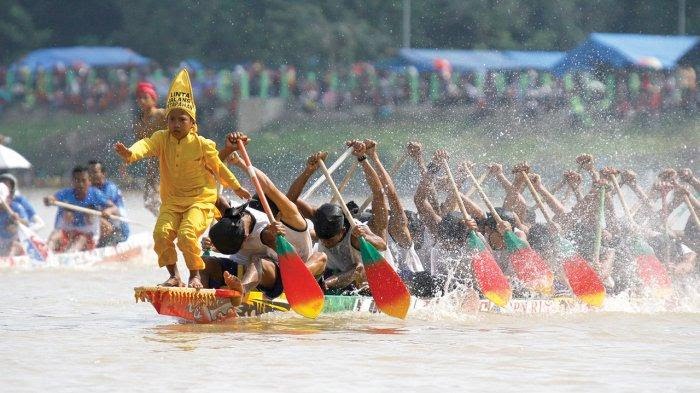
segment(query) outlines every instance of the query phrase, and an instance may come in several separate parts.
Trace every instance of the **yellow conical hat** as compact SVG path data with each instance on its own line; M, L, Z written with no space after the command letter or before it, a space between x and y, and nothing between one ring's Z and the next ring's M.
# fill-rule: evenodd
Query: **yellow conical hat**
M166 118L172 109L183 109L192 119L196 121L196 108L189 75L186 69L182 69L173 79L168 93L166 105Z

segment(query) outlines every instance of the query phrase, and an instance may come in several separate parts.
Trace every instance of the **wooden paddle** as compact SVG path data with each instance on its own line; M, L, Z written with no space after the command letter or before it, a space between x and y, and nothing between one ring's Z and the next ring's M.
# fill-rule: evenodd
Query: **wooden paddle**
M401 279L380 253L373 245L366 241L364 237L359 237L359 249L367 278L372 295L379 309L384 313L388 315L403 319L406 315L410 304L410 295L405 285ZM333 192L339 201L342 210L351 227L350 231L352 232L356 225L354 220L332 178L330 172L323 161L319 159L319 166L330 185Z
M408 158L408 154L404 154L403 156L398 159L390 169L388 173L392 178L396 175L402 166ZM368 207L372 200L372 196L368 196L359 208L358 212L361 213Z
M326 179L324 176L320 176L304 194L302 194L301 199L306 200L312 195L319 186L323 184ZM339 156L337 160L333 163L329 169L330 173L333 173L342 163L346 158L350 156L352 152L352 148L348 148L344 153Z
M540 196L532 183L527 173L523 173L527 185L537 205L551 229L556 232L558 243L557 245L559 257L564 269L565 275L572 291L578 298L589 305L597 307L601 306L605 298L605 288L602 282L596 273L585 260L576 252L572 243L562 236L558 227L547 210L542 201Z
M638 255L636 257L637 271L643 283L647 286L655 290L660 290L662 295L666 295L671 290L671 280L665 268L658 259L653 250L643 238L639 232L639 228L631 215L629 208L621 192L619 184L614 174L610 174L610 178L617 194L625 215L635 233L631 250Z
M483 173L478 179L478 184L481 185L482 185L488 175L488 173ZM468 198L476 191L476 187L472 187L463 195Z
M97 210L74 205L56 200L52 204L56 206L61 207L68 210L71 210L87 214L98 216L102 216L103 214L101 211ZM128 223L145 227L151 227L151 225L132 220L128 218L116 215L109 215L108 218L110 219L122 221Z
M340 192L342 192L346 187L354 175L354 174L359 166L359 162L355 161L353 163L338 187ZM337 203L337 200L334 194L331 199L330 203Z
M278 261L284 290L287 300L294 311L307 318L315 319L323 309L324 301L324 295L318 283L294 249L292 245L287 241L283 235L279 234L276 237L276 245L275 250L278 255ZM272 224L275 220L266 197L242 140L238 139L237 143L251 180L255 188L266 215Z
M511 298L512 292L507 279L491 253L486 247L484 243L477 235L472 228L468 235L468 241L467 245L470 251L468 254L473 254L472 259L472 268L478 287L484 296L499 307L505 307ZM461 212L467 221L473 219L467 212L447 160L443 158L443 163Z
M543 294L549 295L552 291L553 281L553 275L547 264L538 253L534 250L525 242L518 238L512 230L504 233L503 238L509 253L509 259L519 279L524 282L527 287ZM467 174L475 186L483 201L491 213L498 224L504 223L496 211L494 207L469 168L465 168Z
M700 228L700 220L690 199L686 194L684 197L684 201L688 208L691 216L693 219L695 223L696 227Z
M605 225L605 186L600 186L598 191L599 195L598 216L594 241L594 262L599 270L603 270L600 262L600 256L602 244L602 232Z

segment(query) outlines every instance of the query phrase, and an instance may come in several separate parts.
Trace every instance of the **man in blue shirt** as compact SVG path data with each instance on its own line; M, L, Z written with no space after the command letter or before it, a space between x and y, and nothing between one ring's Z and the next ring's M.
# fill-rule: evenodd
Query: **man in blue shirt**
M8 187L9 191L10 201L19 203L24 209L26 213L28 222L28 227L35 231L43 227L45 224L41 217L36 212L29 200L23 195L21 195L17 186L17 181L16 177L9 173L4 173L0 175L0 182L4 183Z
M69 210L59 207L56 218L54 230L50 236L48 242L49 250L56 252L79 251L93 249L100 235L100 217L93 216L88 214ZM91 186L87 168L78 165L72 172L72 183L73 187L60 190L56 194L45 197L44 202L48 207L58 200L72 205L101 211L103 218L119 214L118 208L99 190Z
M28 221L28 217L24 208L20 203L11 200L11 196L9 194L9 190L5 189L0 194L7 195L4 199L4 203L0 203L0 256L10 256L23 254L24 250L20 242L19 235L19 224L27 225ZM2 185L3 189L6 186Z
M107 180L106 173L101 162L96 160L91 160L88 164L88 170L92 186L101 191L119 210L119 216L126 216L125 204L121 191L115 183ZM102 235L97 247L102 247L108 245L115 245L120 242L126 241L129 235L130 231L128 224L124 221L116 220L102 219Z

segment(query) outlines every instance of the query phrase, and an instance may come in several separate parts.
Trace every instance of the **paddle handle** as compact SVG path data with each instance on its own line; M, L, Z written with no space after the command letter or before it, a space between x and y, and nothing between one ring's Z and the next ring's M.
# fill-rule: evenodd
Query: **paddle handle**
M469 168L465 167L466 172L471 181L473 182L474 186L485 204L497 222L503 222L503 221L496 211L494 207L489 199L486 195L483 189Z
M82 207L59 201L55 201L52 203L56 206L66 209L97 216L102 216L102 212L97 210ZM147 227L151 226L137 221L134 221L125 217L114 215L109 215L110 219L121 221L132 224Z
M479 185L483 184L488 175L488 173L483 173L478 179L478 181ZM464 194L466 198L470 197L476 190L476 187L472 187Z
M349 183L357 169L359 165L359 162L355 161L341 182L341 183L338 188L341 193L346 187ZM334 195L331 199L330 203L337 203L337 199Z
M396 175L407 159L409 155L405 154L397 160L390 169L388 173L392 177ZM359 212L362 212L368 207L372 200L372 196L368 196L359 208Z
M309 198L316 190L326 179L324 176L320 176L312 185L301 197L301 199L305 200ZM333 173L342 163L345 159L351 155L353 148L349 148L330 166L330 173Z
M447 160L443 158L443 163L444 167L452 188L452 190L458 203L459 208L466 220L471 220L472 218L468 213L461 197L459 189L455 181Z
M539 194L532 183L527 173L523 173L526 183L539 209L540 209L548 224L552 225L553 221L542 200L541 199Z
M341 208L343 212L351 227L351 228L355 228L355 223L351 213L347 207L343 199L341 194L332 178L329 170L322 159L319 159L319 166L323 173L330 186L332 191L339 202Z
M617 194L620 202L623 208L625 215L630 222L633 222L633 219L631 213L627 204L621 192L621 190L618 182L615 175L614 174L610 176L610 178Z
M599 193L598 222L597 223L595 236L594 243L594 256L596 265L599 270L600 268L600 254L602 242L602 234L603 228L605 221L605 189L600 186Z
M238 139L237 144L242 157L246 166L247 171L259 197L259 199L268 218L270 222L274 222L275 219L262 188L256 173L255 169L252 165L251 161L244 144L242 140Z
M694 220L696 227L700 228L700 219L697 214L694 207L691 202L689 197L685 194L684 199L684 200L690 212L690 213Z

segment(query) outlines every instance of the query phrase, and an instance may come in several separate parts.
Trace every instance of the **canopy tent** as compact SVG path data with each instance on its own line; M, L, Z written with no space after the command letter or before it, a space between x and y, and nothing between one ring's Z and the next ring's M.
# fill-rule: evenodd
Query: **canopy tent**
M150 60L128 48L118 47L91 47L78 46L74 47L61 47L41 49L33 51L28 54L13 64L13 68L20 68L27 67L31 72L39 68L50 69L61 66L68 67L78 65L84 65L92 67L138 66L143 66L148 64Z
M531 51L468 50L411 49L405 48L400 50L399 56L383 64L393 68L411 66L416 67L419 72L427 72L435 70L436 61L446 60L454 70L460 72L494 70L512 70L527 69L548 70L564 56L563 52Z
M669 36L630 34L592 33L582 44L566 53L565 57L554 66L554 73L563 74L570 71L581 70L592 71L601 66L606 66L614 68L632 68L673 69L677 64L678 60L696 44L700 41L700 37L694 36Z
M689 65L697 67L700 66L700 39L698 42L678 60L678 65Z

